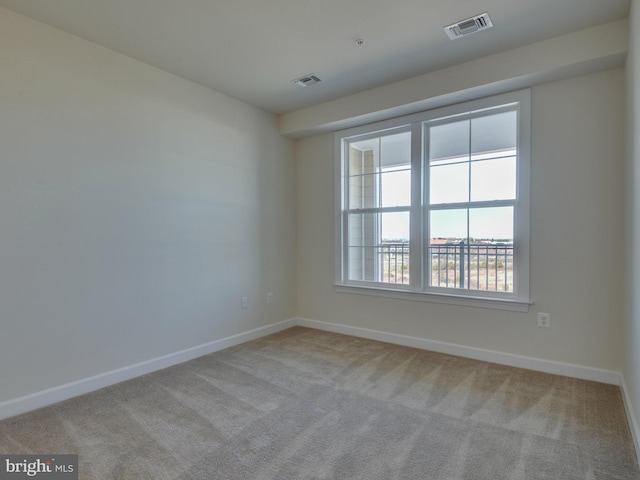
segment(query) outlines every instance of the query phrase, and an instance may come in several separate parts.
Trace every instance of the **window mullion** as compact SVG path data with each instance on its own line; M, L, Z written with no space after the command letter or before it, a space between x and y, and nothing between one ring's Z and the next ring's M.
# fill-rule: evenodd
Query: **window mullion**
M341 246L338 259L339 265L336 265L336 272L339 272L340 282L343 283L348 279L349 266L348 243L348 214L350 193L349 180L349 170L348 166L349 158L348 152L349 144L345 141L340 141L339 147L340 157L343 159L337 167L339 174L338 189L337 187L339 197L335 199L336 203L339 207L339 217L337 227L337 233Z
M469 282L465 282L464 276L464 272L467 272L467 276L470 278L468 274L470 266L470 261L465 265L465 257L470 258L465 254L469 251L470 237L470 207L467 207L466 224L466 232L467 230L466 243L467 247L465 248L461 245L460 260L464 267L462 270L462 277L460 280L460 284L461 288L470 289ZM469 124L468 139L468 197L467 199L470 205L472 196L472 168L473 146L472 138L473 132L473 117L468 120Z
M428 207L432 210L446 210L453 209L476 208L486 208L506 206L512 206L516 205L517 201L516 199L507 199L503 200L483 201L464 202L444 204L435 204Z
M367 214L371 213L375 214L380 213L410 212L411 208L410 206L399 206L397 207L386 207L372 208L356 209L346 210L346 214Z
M411 291L419 291L423 290L424 280L423 265L425 264L424 259L424 239L423 234L424 230L423 219L423 184L422 175L423 161L422 146L423 142L422 133L423 128L421 122L414 122L411 127L411 197L410 220L410 258L409 269L410 275L409 282Z

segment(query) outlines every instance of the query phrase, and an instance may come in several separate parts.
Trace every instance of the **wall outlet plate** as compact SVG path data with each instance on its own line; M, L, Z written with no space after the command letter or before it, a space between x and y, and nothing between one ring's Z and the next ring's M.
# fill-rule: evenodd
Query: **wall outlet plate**
M550 327L550 314L548 313L538 312L537 316L538 324L539 327Z
M241 305L242 309L247 309L248 307L249 302L248 301L248 296L247 298L246 296L241 298Z

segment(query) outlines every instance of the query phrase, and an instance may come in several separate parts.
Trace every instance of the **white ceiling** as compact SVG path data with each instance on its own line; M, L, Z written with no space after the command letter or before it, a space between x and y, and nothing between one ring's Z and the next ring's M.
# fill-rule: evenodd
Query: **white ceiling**
M472 59L625 17L628 13L629 0L0 0L0 5L272 112L282 114ZM486 11L490 14L494 28L454 41L449 40L441 27ZM318 75L323 82L306 88L297 87L289 80L310 73ZM364 38L364 46L356 46L355 38Z

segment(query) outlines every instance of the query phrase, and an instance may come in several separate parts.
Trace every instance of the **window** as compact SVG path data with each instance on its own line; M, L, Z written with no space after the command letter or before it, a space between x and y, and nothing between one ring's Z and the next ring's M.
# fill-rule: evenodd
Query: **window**
M387 283L409 285L409 232L411 201L411 144L410 132L400 130L389 134L362 139L348 143L348 206L346 221L348 232L347 246L348 280Z
M529 234L529 91L522 91L479 100L337 133L337 215L336 282L340 291L395 296L433 301L526 311L528 307Z

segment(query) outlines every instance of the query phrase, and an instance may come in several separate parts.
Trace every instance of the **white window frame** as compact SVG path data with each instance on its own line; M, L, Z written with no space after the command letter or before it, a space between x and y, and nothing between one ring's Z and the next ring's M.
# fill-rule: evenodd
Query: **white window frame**
M337 292L370 295L505 310L527 312L530 304L529 293L529 274L530 174L530 89L480 99L340 131L335 133L335 191L336 195L335 246L335 286ZM518 112L517 175L514 234L514 292L493 292L489 291L435 288L428 286L429 263L427 252L429 234L428 229L428 176L429 172L425 132L428 125L452 117L481 115L487 111L504 109L511 106ZM410 284L406 285L348 280L347 231L345 201L348 185L345 175L345 150L349 142L407 129L411 130L411 166L412 170L410 220Z

